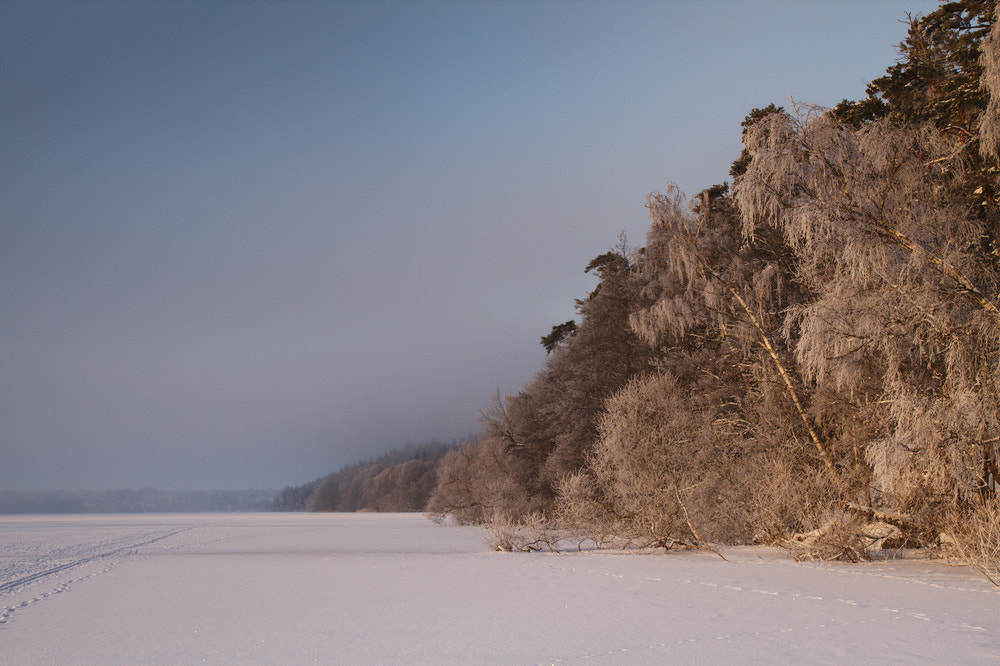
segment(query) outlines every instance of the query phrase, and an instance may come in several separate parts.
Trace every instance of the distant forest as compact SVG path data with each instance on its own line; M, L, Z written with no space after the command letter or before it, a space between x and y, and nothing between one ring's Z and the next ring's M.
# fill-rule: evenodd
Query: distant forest
M336 472L300 486L289 486L280 491L271 504L271 509L277 511L343 511L412 512L424 510L437 484L438 467L447 453L459 447L458 441L447 444L435 441L418 444L410 444L380 456L344 466Z
M792 102L749 111L741 127L744 149L731 165L730 180L687 197L671 185L647 197L650 227L643 247L631 247L625 239L584 267L599 280L593 291L577 301L577 319L556 325L540 340L549 354L542 370L518 393L502 396L482 415L483 433L441 459L347 468L288 496L309 509L415 508L434 479L426 509L439 518L533 533L505 545L532 547L547 530L582 535L593 542L664 547L735 543L781 544L803 557L859 559L890 548L921 547L964 557L996 575L1000 556L1000 512L996 495L1000 433L1000 40L996 0L964 0L912 18L897 61L867 86L866 97L827 108ZM398 492L395 478L414 491Z
M87 513L242 512L268 510L275 494L275 490L197 491L167 491L148 488L136 489L73 491L0 491L0 514Z

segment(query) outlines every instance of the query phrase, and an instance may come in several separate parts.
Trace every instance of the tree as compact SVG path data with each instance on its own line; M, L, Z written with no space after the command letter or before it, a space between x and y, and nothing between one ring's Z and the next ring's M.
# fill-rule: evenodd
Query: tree
M964 184L963 138L933 125L901 126L887 118L853 128L821 110L800 106L798 116L778 112L759 124L746 136L753 162L734 187L748 238L766 228L778 229L798 255L796 279L816 295L812 300L792 307L784 327L801 331L794 354L807 380L856 395L866 404L878 404L886 427L866 448L881 501L914 512L966 500L985 483L983 469L995 469L998 420L997 377L1000 354L1000 311L997 298L1000 281L995 258L983 241L989 235Z
M998 146L1000 146L1000 5L995 10L993 26L990 33L982 42L980 62L983 71L982 78L982 87L988 98L987 106L981 117L979 131L980 152L986 161L998 159Z
M797 415L799 426L828 470L836 474L834 454L808 414L804 387L798 377L781 335L781 312L796 299L791 253L780 236L769 232L741 235L740 220L724 185L701 192L690 211L685 209L683 196L672 187L664 194L651 194L647 201L652 222L644 255L644 266L650 277L646 293L654 295L652 307L634 313L631 324L640 336L653 345L668 337L678 341L692 334L707 341L732 358L755 363L758 370L774 375ZM758 387L765 389L772 384L759 380Z
M634 376L649 369L650 349L632 330L629 324L630 314L643 305L641 277L635 267L636 256L623 238L616 248L593 259L584 270L598 274L599 282L587 298L576 302L581 321L572 339L551 354L545 368L532 387L541 399L539 415L549 433L547 451L539 473L546 489L553 496L560 480L583 467L597 437L597 425L606 400Z
M449 452L442 462L438 474L437 483L426 508L439 521L448 515L462 524L482 524L491 516L499 514L514 517L525 516L541 509L541 500L522 485L522 480L531 477L524 461L511 456L505 442L487 434L477 442L468 443L456 450Z
M741 123L742 131L742 135L744 140L749 129L759 121L774 113L782 112L784 107L777 107L772 103L766 107L753 109L745 118ZM744 147L739 158L733 162L730 171L730 175L734 178L739 176L746 172L750 162L751 158L750 152Z
M586 471L570 477L562 484L560 502L563 521L600 540L605 533L638 545L668 548L678 544L701 543L704 539L734 542L749 538L748 521L740 511L739 488L731 476L735 461L741 453L731 440L739 435L723 415L729 408L716 391L693 391L666 371L636 377L609 399L599 425L600 434Z
M995 162L989 160L996 146L998 108L995 94L990 96L991 81L997 76L997 46L988 36L994 32L998 9L996 0L962 0L955 2L945 2L935 11L924 17L912 17L907 38L898 47L901 59L888 69L885 75L869 84L867 98L858 102L844 101L831 111L837 120L855 129L881 119L898 128L932 125L953 142L952 149L961 156L966 177L948 184L953 188L961 188L960 197L977 200L969 214L980 218L984 224L983 244L988 244L993 252L1000 253L1000 221L997 216L998 193Z
M641 287L632 252L623 239L616 248L593 259L584 270L598 275L598 286L584 299L576 301L580 322L571 321L554 327L551 334L541 339L549 353L544 367L522 391L496 399L494 405L480 416L484 428L479 442L448 458L431 505L433 512L453 514L462 520L481 521L496 514L514 520L552 510L563 478L583 468L598 436L597 427L606 399L634 376L649 369L650 348L637 337L629 325L629 314L642 304Z
M900 60L867 86L867 98L856 102L845 100L833 110L834 116L842 122L856 128L879 119L885 119L898 126L911 126L930 122L945 133L966 142L974 138L977 130L977 120L986 102L986 96L980 85L983 67L980 58L980 43L990 30L996 11L996 0L963 0L956 2L945 2L935 11L926 16L911 17L908 35L899 46Z
M570 320L561 324L553 326L551 332L547 335L542 337L541 341L547 353L553 352L557 346L565 341L577 332L577 328L575 320Z

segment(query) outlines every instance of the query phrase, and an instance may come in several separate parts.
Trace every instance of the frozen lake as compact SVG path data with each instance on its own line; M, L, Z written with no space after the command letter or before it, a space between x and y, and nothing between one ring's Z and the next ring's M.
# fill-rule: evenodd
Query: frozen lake
M600 553L491 553L476 528L437 525L417 514L265 514L0 516L0 661L11 664L64 663L426 663L539 664L562 663L915 663L994 664L1000 662L1000 591L967 569L913 560L853 565L792 562L776 551L752 548L724 550L728 563L709 553L692 552L663 555Z

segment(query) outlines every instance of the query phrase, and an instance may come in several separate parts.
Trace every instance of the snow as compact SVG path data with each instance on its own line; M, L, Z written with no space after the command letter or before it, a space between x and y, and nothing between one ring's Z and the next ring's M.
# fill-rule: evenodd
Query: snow
M0 661L11 664L82 663L461 663L502 664L599 663L913 663L996 664L1000 658L1000 591L972 570L925 561L907 560L860 564L796 563L778 551L758 548L724 549L728 562L704 551L663 554L490 552L477 528L436 525L420 514L267 514L0 516Z

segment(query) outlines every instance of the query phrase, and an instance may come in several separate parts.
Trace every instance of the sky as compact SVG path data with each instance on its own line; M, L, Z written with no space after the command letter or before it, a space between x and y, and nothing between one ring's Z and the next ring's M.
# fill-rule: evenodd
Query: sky
M690 195L724 180L740 149L740 122L754 108L797 101L826 105L863 96L866 84L896 60L907 12L927 14L937 6L927 0L540 2L52 2L0 0L0 490L277 488L304 483L351 463L412 442L461 440L478 431L477 416L498 395L519 391L545 363L540 337L575 315L574 303L597 284L583 267L626 237L641 246L648 226L645 197L673 182Z

